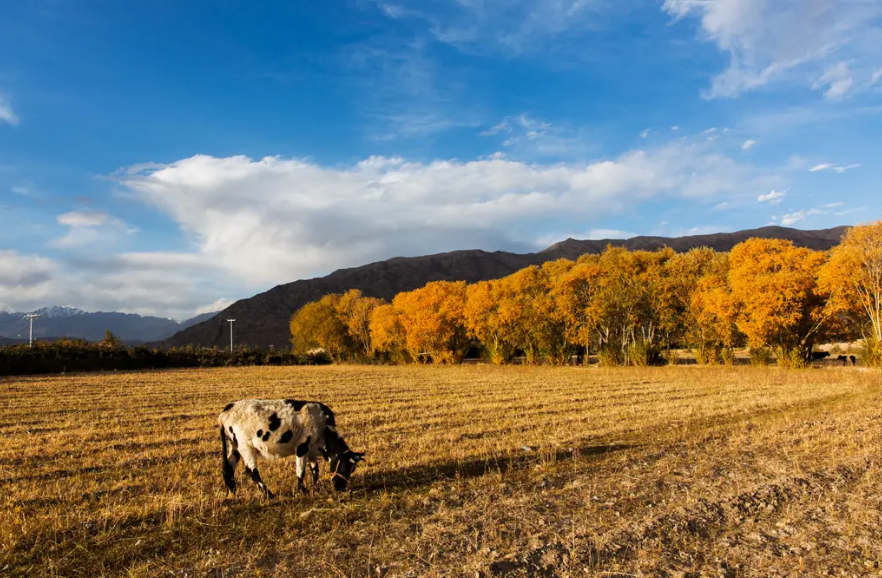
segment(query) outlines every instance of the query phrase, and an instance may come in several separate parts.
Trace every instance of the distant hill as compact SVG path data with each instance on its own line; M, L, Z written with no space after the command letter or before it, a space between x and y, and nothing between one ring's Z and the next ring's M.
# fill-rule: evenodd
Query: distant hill
M83 339L94 341L103 339L108 329L122 341L131 344L160 341L169 337L182 330L203 322L217 314L216 312L203 314L182 322L170 319L132 314L109 312L100 312L88 313L72 307L61 307L55 306L41 309L34 312L40 316L34 323L34 338L39 339L55 339L63 337ZM23 319L24 314L11 312L7 309L0 312L0 345L8 345L14 342L27 342L29 329L28 322Z
M625 240L565 240L538 253L521 254L467 250L413 258L395 258L355 268L338 270L325 277L298 281L279 286L251 298L238 301L211 319L180 332L162 343L166 346L200 345L225 347L229 342L229 326L225 320L235 318L234 335L236 343L245 345L287 347L289 340L289 320L292 314L303 305L326 294L358 289L366 295L390 299L398 292L411 290L437 280L474 282L504 277L524 267L562 258L575 259L586 253L599 254L609 245L622 246L632 250L653 250L667 246L679 252L684 252L697 247L709 247L726 252L742 241L754 237L792 240L796 245L824 251L838 244L846 227L812 231L804 231L778 226L737 232L674 238L652 237L637 237Z

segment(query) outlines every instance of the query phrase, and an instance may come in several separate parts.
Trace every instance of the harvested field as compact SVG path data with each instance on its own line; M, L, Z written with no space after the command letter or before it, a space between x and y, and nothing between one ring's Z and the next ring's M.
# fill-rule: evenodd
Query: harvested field
M499 367L349 367L220 369L0 379L0 573L4 576L173 576L177 577L298 576L710 576L882 576L882 374L854 367L789 371L772 368L679 367L631 369ZM353 449L367 451L368 462L355 474L352 494L333 495L326 478L312 495L295 495L294 459L261 465L263 480L282 497L269 502L245 479L235 499L224 494L216 416L227 402L246 397L318 399L334 408L340 428Z

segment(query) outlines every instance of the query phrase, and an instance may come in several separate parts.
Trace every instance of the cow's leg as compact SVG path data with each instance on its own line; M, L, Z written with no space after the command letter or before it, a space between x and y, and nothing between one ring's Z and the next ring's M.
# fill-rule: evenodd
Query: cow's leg
M253 448L247 447L249 448L242 448L240 453L245 466L245 472L250 476L252 480L265 495L268 498L274 498L274 494L270 491L261 479L257 466L257 458L256 453Z
M305 473L306 467L306 457L302 456L296 456L296 473L298 480L298 487L299 491L304 492L306 491L305 485L303 479Z
M232 432L228 435L222 424L220 428L220 433L222 444L223 472L223 479L228 490L233 493L236 491L235 470L240 459L240 455L238 449L237 438Z
M319 461L315 458L309 458L309 465L312 475L312 482L313 486L317 486L319 478Z

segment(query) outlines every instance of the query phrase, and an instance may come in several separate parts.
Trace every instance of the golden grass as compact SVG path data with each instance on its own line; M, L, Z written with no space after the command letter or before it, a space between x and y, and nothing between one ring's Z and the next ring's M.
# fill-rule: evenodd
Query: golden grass
M882 510L880 373L851 368L793 371L770 368L680 367L633 369L396 366L392 367L246 368L0 379L0 576L364 576L747 576L882 575ZM224 497L216 416L227 402L247 397L323 400L336 411L340 428L353 449L366 451L369 462L356 473L351 495L333 495L326 480L312 495L297 496L293 459L261 465L262 478L283 497L267 502L242 475L238 497Z

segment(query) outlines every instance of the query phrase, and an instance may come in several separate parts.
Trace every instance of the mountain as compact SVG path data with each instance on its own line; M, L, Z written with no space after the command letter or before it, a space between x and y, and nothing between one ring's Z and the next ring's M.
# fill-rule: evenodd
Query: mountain
M91 313L67 306L60 307L56 306L39 309L33 312L39 316L34 322L34 337L38 339L56 339L62 337L85 339L91 341L98 341L104 338L105 332L109 330L122 341L131 344L160 341L169 337L182 330L203 322L216 315L216 312L203 314L182 322L170 319L113 312L97 312ZM22 313L14 313L8 310L0 312L0 344L8 344L13 341L27 341L29 336L29 324Z
M653 250L667 246L681 253L696 247L709 247L726 252L742 241L754 237L792 240L796 245L824 251L838 244L846 227L806 232L777 226L737 232L674 238L640 237L624 240L606 240L590 241L567 239L538 253L521 254L467 250L413 258L395 258L355 268L338 270L325 277L298 281L279 286L251 298L238 301L211 319L180 332L163 342L164 346L198 345L223 347L229 345L229 319L234 319L234 343L264 347L287 347L289 340L288 322L292 314L303 305L330 293L341 293L351 289L360 289L365 295L390 299L398 292L411 290L437 280L474 282L504 277L524 267L562 258L575 259L586 253L599 254L609 245L625 247L632 250Z

